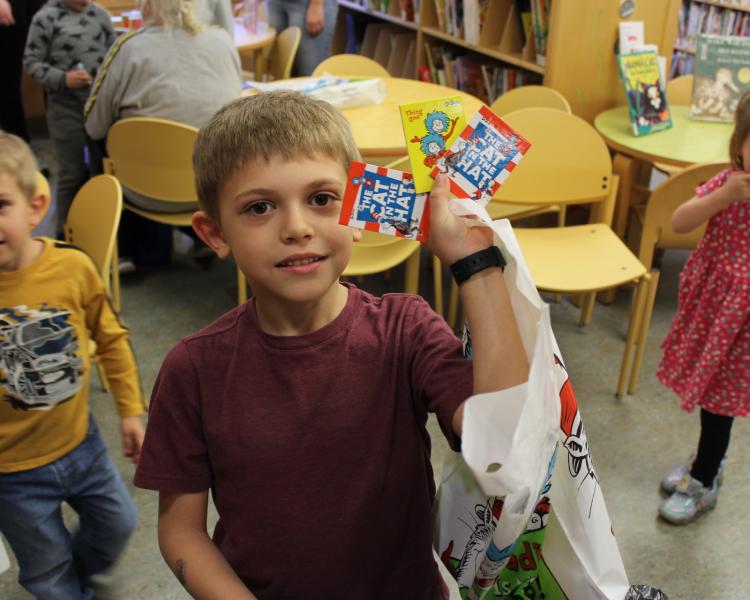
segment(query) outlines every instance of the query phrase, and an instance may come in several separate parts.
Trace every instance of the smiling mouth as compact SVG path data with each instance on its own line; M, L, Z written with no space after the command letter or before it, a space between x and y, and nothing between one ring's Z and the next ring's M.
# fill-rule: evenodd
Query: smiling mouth
M276 265L278 267L291 267L308 265L313 263L320 262L326 258L322 256L317 256L315 257L309 257L294 259L288 259L281 262Z

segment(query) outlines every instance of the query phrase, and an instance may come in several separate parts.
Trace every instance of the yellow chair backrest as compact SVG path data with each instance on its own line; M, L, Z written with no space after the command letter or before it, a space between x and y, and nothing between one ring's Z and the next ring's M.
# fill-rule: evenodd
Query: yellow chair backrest
M45 208L44 213L41 217L40 221L43 220L47 213L51 204L51 193L49 184L45 176L39 171L37 171L36 176L36 194L39 195L40 194L45 196L46 200L46 204Z
M318 65L313 72L313 76L321 76L327 73L332 75L341 76L366 76L386 78L391 76L387 70L377 62L367 57L354 54L340 54L329 57Z
M296 26L292 26L285 29L277 35L269 56L268 68L268 72L272 75L274 80L290 79L293 65L300 43L302 33L300 28Z
M106 173L114 175L122 185L142 195L168 202L178 202L197 201L192 162L192 152L197 133L197 128L164 119L138 117L116 121L107 134L107 148L109 155L104 161Z
M501 116L517 110L533 107L545 107L559 110L570 114L572 111L567 99L558 91L549 87L537 85L528 85L515 88L507 92L494 101L490 107L492 111Z
M516 204L528 204L541 205L558 204L562 205L600 202L608 198L612 181L612 162L608 148L599 134L589 123L577 116L549 108L528 108L505 115L503 119L530 142L531 146L510 177L494 196L494 200Z
M639 256L642 262L648 267L653 263L654 248L694 248L705 232L705 224L688 233L680 234L673 232L671 224L672 215L677 208L695 195L695 188L704 183L720 171L728 167L728 163L717 162L695 165L684 169L664 181L651 193L645 210Z
M666 91L668 103L674 105L690 106L691 102L693 82L693 74L676 77L667 82L666 87Z
M94 262L109 292L109 277L122 208L122 189L117 179L109 175L100 175L92 178L78 191L70 207L64 229L66 241L84 250Z

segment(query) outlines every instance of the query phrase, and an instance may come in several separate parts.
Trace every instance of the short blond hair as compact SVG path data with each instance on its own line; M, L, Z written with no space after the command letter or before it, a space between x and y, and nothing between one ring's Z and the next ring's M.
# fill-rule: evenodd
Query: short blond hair
M19 137L0 130L0 175L7 175L12 176L29 203L36 193L37 183L37 162L27 143Z
M203 25L195 15L194 10L193 0L139 0L138 7L143 13L145 4L149 3L150 9L150 16L145 20L147 24L159 23L167 27L178 27L190 34L195 35L203 29Z
M218 224L218 194L221 186L239 168L258 159L268 160L276 154L287 161L301 156L314 159L324 156L340 162L347 173L351 161L361 159L348 123L341 113L329 103L293 91L273 91L235 100L219 110L209 123L200 130L194 147L193 160L198 198L201 208Z

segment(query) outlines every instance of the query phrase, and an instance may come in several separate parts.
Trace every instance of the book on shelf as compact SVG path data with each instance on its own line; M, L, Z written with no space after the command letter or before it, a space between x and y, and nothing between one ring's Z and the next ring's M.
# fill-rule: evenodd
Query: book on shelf
M639 136L670 128L672 124L663 81L661 76L656 51L643 51L617 56L617 60L620 74L625 90L627 103L634 134Z
M454 140L463 129L466 123L464 115L463 104L460 96L452 96L443 98L400 105L401 119L416 192L421 193L429 191L432 187L432 181L430 174L438 159L443 156Z
M458 197L472 199L484 206L488 203L529 149L530 143L488 108L483 105L470 119L465 128L442 156L437 161L431 174L433 178L440 173L445 173L449 177L451 191Z
M545 66L546 62L546 45L548 33L548 23L550 4L550 0L531 0L531 8L534 39L536 51L536 63L541 66Z
M743 91L750 88L750 38L734 36L699 35L695 59L695 67L690 116L694 119L700 120L732 122L738 100Z
M463 0L463 8L464 38L468 43L478 45L481 33L489 6L489 0Z
M530 0L515 0L515 13L517 20L517 25L521 34L521 43L522 47L525 47L527 41L533 34L533 23Z
M426 194L416 194L412 175L398 170L356 161L352 161L350 165L339 223L360 229L423 242L427 241L429 230L429 208Z

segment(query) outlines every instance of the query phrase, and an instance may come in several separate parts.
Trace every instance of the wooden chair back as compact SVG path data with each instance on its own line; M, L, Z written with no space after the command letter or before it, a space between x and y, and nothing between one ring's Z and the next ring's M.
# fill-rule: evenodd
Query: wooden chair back
M277 35L270 53L268 63L268 73L271 74L274 80L290 79L293 65L300 44L302 33L300 28L296 26L292 26L285 29Z
M108 158L104 159L104 172L115 176L123 186L139 194L166 202L197 202L197 193L195 187L192 160L193 147L197 136L197 128L168 120L155 118L137 117L120 120L114 123L108 132L107 141Z
M313 76L321 76L325 74L340 76L357 76L361 77L365 76L387 78L391 77L390 73L381 65L377 62L367 57L354 54L337 54L326 59L317 66L313 72Z
M652 266L655 248L676 248L689 249L694 247L704 234L706 225L701 226L690 232L681 234L673 232L671 224L672 215L679 206L694 196L696 187L704 183L720 171L728 167L728 163L717 162L697 165L686 168L662 182L651 194L645 208L639 252L639 259L649 270Z
M666 91L668 103L672 105L678 105L689 106L691 103L692 91L694 78L692 74L677 77L668 81L666 85Z
M515 88L507 92L494 101L490 107L492 111L501 116L517 110L533 107L545 107L559 110L569 114L572 113L570 105L565 97L558 91L549 87L538 85L528 85Z
M494 200L513 204L560 205L595 203L611 200L613 183L612 164L610 153L602 138L592 125L580 117L550 108L533 107L511 112L502 118L530 142L531 147L507 181L495 194ZM608 222L605 217L599 222Z
M109 295L112 260L116 245L116 237L122 209L122 189L117 179L110 175L100 175L92 178L78 191L70 207L64 227L66 241L84 250L92 259L105 284L105 287Z

